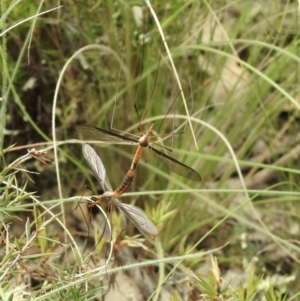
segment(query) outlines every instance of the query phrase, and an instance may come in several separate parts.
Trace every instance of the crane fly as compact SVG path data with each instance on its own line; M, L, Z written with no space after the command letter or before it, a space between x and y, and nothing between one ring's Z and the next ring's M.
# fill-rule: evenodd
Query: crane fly
M126 204L119 201L115 198L116 192L109 190L105 184L105 180L106 172L105 168L100 158L92 147L86 143L82 147L82 151L85 158L89 166L93 172L101 189L103 193L98 199L94 201L91 205L102 202L111 203L117 207L123 214L129 218L138 229L150 235L158 236L158 231L154 224L150 221L143 211L135 206L130 204Z
M111 143L121 144L125 141L132 144L139 144L135 154L131 165L127 173L124 177L120 185L115 191L114 198L118 197L128 189L131 184L133 180L135 170L141 157L143 150L148 147L151 150L156 154L162 158L162 162L166 165L168 169L181 176L187 179L195 181L202 181L201 176L195 170L188 166L167 155L150 145L150 138L154 125L153 123L146 132L138 140L133 138L121 135L104 129L98 128L94 126L88 125L77 125L76 130L82 133L85 138L92 138L103 140L107 140Z

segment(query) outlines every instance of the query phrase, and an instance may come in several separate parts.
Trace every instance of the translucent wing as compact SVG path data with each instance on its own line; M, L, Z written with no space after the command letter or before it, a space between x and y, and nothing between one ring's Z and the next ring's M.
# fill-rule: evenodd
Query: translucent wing
M198 182L202 181L202 179L199 173L190 167L171 157L156 149L151 146L148 147L155 153L162 158L162 163L171 171L189 180L197 181Z
M87 144L83 144L82 149L83 154L89 166L92 170L99 184L102 191L106 191L107 189L104 183L106 174L106 171L104 166L100 158L95 151L91 146Z
M109 131L103 129L88 125L78 125L75 129L83 134L85 138L92 139L100 140L105 142L119 144L139 144L138 140ZM187 179L199 182L203 180L202 179L198 172L190 167L171 157L167 155L161 151L149 145L149 149L150 149L156 154L161 157L162 163L171 171ZM148 146L142 146L147 148Z
M129 145L134 144L138 144L138 139L135 139L115 133L116 132L109 131L104 129L89 125L78 125L75 127L77 131L81 133L85 139L98 140L111 144L125 144Z
M134 205L122 203L115 199L111 199L112 202L118 207L120 211L128 217L133 223L136 227L147 234L156 236L158 235L158 231L154 224L151 222L143 211Z

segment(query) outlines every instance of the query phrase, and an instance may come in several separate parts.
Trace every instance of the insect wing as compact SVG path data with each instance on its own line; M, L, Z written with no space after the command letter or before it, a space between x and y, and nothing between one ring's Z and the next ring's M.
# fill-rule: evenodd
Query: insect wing
M199 182L203 180L202 179L200 175L195 170L188 166L156 149L150 146L149 147L151 150L162 158L162 163L171 171L187 179Z
M106 143L115 144L136 144L138 143L137 139L133 139L129 137L117 134L117 133L93 126L89 125L78 125L75 127L78 132L82 133L82 134L85 139L98 140Z
M99 184L102 191L106 191L108 189L105 187L104 180L105 182L106 171L102 162L100 158L95 151L91 146L87 144L83 144L82 149L83 154L89 166L92 170Z
M133 223L137 228L150 235L158 236L158 231L154 224L151 222L143 211L134 205L122 203L114 199L113 200L114 204L118 207L120 211L122 211Z
M137 144L138 141L129 137L120 135L116 133L99 128L89 125L77 125L76 128L77 131L81 132L86 139L94 139L109 143L122 144ZM149 149L151 149L155 153L162 158L162 163L171 171L187 179L199 182L202 181L201 176L195 170L188 166L167 155L153 147L149 145Z

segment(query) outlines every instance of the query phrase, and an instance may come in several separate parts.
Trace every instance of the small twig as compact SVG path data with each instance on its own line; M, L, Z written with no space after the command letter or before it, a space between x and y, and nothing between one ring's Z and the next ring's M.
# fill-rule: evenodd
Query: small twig
M51 160L45 157L46 153L47 153L46 150L42 149L43 150L36 150L34 147L33 149L29 149L27 150L29 155L33 158L37 160L46 165L48 165L47 163L51 162Z

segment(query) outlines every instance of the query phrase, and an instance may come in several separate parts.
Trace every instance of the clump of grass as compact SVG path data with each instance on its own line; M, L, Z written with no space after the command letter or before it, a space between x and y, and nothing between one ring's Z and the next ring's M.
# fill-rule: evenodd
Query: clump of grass
M20 20L25 21L1 35L2 94L1 98L0 135L2 159L1 182L1 298L29 294L35 298L84 300L106 292L108 276L124 269L148 267L148 274L154 273L151 265L158 265L158 273L154 275L154 293L143 297L157 301L165 284L173 300L195 299L298 300L299 251L297 240L299 235L297 202L299 198L298 127L299 115L297 66L299 62L297 32L299 27L297 5L288 1L272 1L269 5L259 6L252 2L200 1L177 1L165 4L152 3L169 46L186 98L191 118L188 118L172 68L156 23L144 3L113 3L89 5L79 2L41 16L36 13L50 8L48 4L12 2L9 7L2 6L1 33ZM196 147L190 128L186 126L184 134L173 134L174 141L164 140L165 145L173 148L173 156L199 171L203 179L202 183L187 182L163 169L149 151L147 163L140 162L132 189L123 200L142 207L161 232L156 241L126 237L124 233L135 234L133 228L126 229L116 243L99 241L103 230L98 223L86 216L81 222L72 218L73 208L70 204L79 202L85 216L82 194L87 183L97 192L97 187L89 173L76 141L75 124L87 122L107 129L111 126L122 131L134 129L154 121L161 137L173 131L180 132L190 121L196 138ZM98 147L113 188L117 186L128 168L134 151L131 147ZM154 260L128 264L124 267L108 267L116 246L120 249L127 247L138 258L150 258ZM125 226L120 216L113 214L113 235L114 241ZM26 154L25 148L46 148L47 154L32 150ZM36 16L32 28L26 19L31 16ZM52 154L53 147L57 148L57 156ZM54 160L56 165L49 163L48 159ZM210 260L212 251L216 259ZM115 249L116 260L119 252Z

